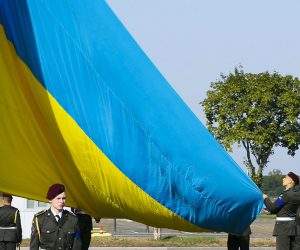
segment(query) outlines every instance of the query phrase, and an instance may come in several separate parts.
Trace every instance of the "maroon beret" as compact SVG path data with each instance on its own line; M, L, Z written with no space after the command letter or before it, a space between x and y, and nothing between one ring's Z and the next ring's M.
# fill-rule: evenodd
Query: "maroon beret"
M5 193L3 193L2 196L5 197L12 199L13 198L11 194Z
M294 174L296 173L291 172L290 171L287 175L294 181L295 185L298 185L299 183L299 179L298 175Z
M65 190L65 189L64 185L60 184L53 184L53 185L49 187L48 192L46 197L48 200L52 200L54 198L58 195L64 192Z

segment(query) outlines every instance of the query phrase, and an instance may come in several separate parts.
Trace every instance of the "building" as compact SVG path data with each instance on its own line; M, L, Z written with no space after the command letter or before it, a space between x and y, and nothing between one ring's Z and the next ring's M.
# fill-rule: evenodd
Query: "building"
M42 210L50 208L50 204L44 202L36 201L19 197L14 196L13 198L12 205L13 206L19 209L21 218L22 230L23 239L29 239L31 234L31 227L32 221L34 214Z

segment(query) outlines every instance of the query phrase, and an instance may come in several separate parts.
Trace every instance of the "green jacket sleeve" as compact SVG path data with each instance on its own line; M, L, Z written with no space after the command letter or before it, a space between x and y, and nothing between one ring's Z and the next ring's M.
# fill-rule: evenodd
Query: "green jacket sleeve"
M81 250L81 246L82 242L81 244L80 229L78 223L78 219L77 222L75 225L75 232L73 244L73 248L71 249L76 250Z
M16 243L21 243L22 239L22 230L21 223L20 214L19 210L17 210L16 219L16 224L17 238L18 242Z
M38 218L35 216L34 216L31 229L31 235L30 246L30 250L39 250L40 241L39 240L39 231Z

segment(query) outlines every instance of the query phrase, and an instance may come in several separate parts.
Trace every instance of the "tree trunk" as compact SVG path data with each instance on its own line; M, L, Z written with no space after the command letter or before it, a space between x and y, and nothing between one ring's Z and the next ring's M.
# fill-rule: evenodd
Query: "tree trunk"
M262 186L263 180L263 172L265 165L266 164L260 164L257 171L257 175L256 179L257 177L257 181L256 183L259 188L263 187Z
M262 162L260 156L253 156L257 159L258 167L257 172L251 160L251 153L250 146L249 142L245 141L242 141L242 145L243 145L246 151L247 158L244 162L248 170L248 176L252 177L251 178L258 187L261 188L263 180L263 170L266 165L267 162Z
M242 145L243 145L246 151L247 160L243 162L248 170L248 176L252 177L251 178L255 176L255 167L254 167L252 162L251 159L251 155L249 142L245 141L242 141Z
M160 240L161 238L161 228L158 228L154 227L154 239L156 240Z

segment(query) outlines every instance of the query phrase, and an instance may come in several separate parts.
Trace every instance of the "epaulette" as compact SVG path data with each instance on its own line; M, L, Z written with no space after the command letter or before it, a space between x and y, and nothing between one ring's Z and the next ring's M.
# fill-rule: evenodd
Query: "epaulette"
M35 214L35 216L38 216L43 214L48 210L44 209L46 210L43 210Z
M67 210L64 210L66 214L67 213L69 215L71 215L75 217L77 217L74 213Z

